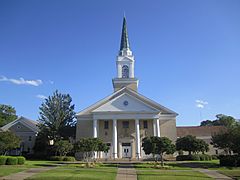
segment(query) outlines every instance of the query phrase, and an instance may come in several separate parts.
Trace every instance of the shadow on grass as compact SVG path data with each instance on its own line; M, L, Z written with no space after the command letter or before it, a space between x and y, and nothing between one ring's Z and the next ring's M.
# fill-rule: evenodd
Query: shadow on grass
M166 177L164 178L170 177L168 178L173 177L189 178L193 178L193 175L183 174L164 174L158 173L160 174L152 173L153 174L149 173L146 174L138 173L138 175L143 176L150 178L149 176L160 177ZM210 177L204 176L194 175L194 178L200 178L204 179L202 178L207 179L213 179Z
M211 168L218 168L221 166L215 163L201 162L182 162L180 163L173 164L176 165L179 167L183 167L198 168L202 168L206 169Z

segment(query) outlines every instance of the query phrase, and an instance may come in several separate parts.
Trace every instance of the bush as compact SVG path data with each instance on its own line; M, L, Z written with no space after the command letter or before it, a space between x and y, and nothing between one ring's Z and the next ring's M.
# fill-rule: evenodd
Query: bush
M54 161L63 161L64 157L62 156L51 156L49 159L49 160Z
M15 157L8 156L7 158L6 165L17 165L18 163L18 159L19 158Z
M26 159L24 158L26 157L20 156L17 157L18 161L18 165L19 163L20 165L24 164Z
M211 161L212 159L213 158L209 155L203 154L194 154L192 155L178 155L176 158L177 161Z
M69 156L67 156L63 158L63 161L75 161L75 157Z
M212 155L212 160L217 160L218 158L218 156L214 155Z
M224 156L219 156L220 162L220 166L227 166L236 167L240 167L240 156L234 155L226 155Z
M5 165L7 160L7 156L0 156L0 165Z

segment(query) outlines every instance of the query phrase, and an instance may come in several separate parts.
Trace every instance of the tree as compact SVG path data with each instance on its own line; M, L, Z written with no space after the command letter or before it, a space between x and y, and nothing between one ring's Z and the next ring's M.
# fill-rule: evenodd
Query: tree
M62 139L67 139L70 135L74 136L75 132L76 131L69 131L73 127L74 127L76 122L74 121L75 115L74 109L74 105L71 104L72 100L72 99L69 94L62 94L57 91L55 91L52 96L49 96L42 105L41 104L40 111L39 126L40 130L46 128L45 132L47 128L47 133L50 139L56 141ZM69 134L69 132L72 132L72 134ZM67 130L68 132L66 133Z
M228 116L223 114L217 114L216 117L217 119L212 121L210 120L206 120L201 122L200 126L222 126L229 127L235 124L236 122L236 121L232 116Z
M96 152L102 151L106 152L110 149L109 148L101 139L97 138L81 138L80 140L76 142L74 146L75 152L82 152L83 154L84 159L88 162L87 163L89 162L90 158L92 158L95 151Z
M240 123L235 123L235 125L233 125L230 127L228 127L226 131L212 136L212 143L214 147L218 148L223 149L229 152L229 151L233 151L233 152L238 154L239 156L240 154Z
M172 144L172 141L166 137L159 137L154 136L150 137L145 137L143 140L142 146L145 153L146 154L153 154L155 156L156 154L160 155L161 161L161 166L163 166L164 165L163 160L163 156L165 153L168 154L173 154L175 151L175 146L176 145Z
M194 136L190 135L186 135L188 136L182 137L177 139L176 144L176 149L179 151L188 151L189 153L190 156L192 153L201 152L203 153L208 151L209 150L209 146L205 141L198 139Z
M68 152L69 153L73 148L72 142L71 144L68 140L59 140L61 141L57 141L54 145L55 148L57 153L61 156L66 156Z
M17 120L16 111L12 106L8 105L0 104L0 127L1 127L15 120L16 118Z
M21 142L20 138L13 133L9 131L3 131L5 132L0 132L0 154L5 155L6 155L6 152L13 149L18 148L20 146L20 142Z
M201 139L197 139L197 141L195 142L197 142L195 146L196 146L197 153L198 152L202 152L202 154L203 154L208 151L209 151L209 144L205 142L205 141Z

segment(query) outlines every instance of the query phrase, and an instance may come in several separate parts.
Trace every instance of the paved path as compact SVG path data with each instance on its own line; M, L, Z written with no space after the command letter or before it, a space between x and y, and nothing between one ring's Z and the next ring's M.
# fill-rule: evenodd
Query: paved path
M118 166L118 170L116 180L137 180L137 176L136 171L131 163L123 163Z
M201 169L195 169L198 171L205 174L206 175L214 179L219 180L230 180L233 179L229 177L219 173L215 170Z
M6 176L0 178L0 180L23 180L32 176L39 173L49 170L56 168L55 166L51 166L53 167L49 167L35 168L31 168L24 171L13 174Z

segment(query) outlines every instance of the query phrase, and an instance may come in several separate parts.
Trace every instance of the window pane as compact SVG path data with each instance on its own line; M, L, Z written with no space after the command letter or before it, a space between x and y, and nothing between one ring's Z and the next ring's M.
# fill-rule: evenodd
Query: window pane
M123 128L129 128L129 121L123 121Z
M109 125L108 121L104 121L104 129L108 129L109 127Z
M148 127L148 121L144 121L143 123L144 125L144 129L147 129Z

